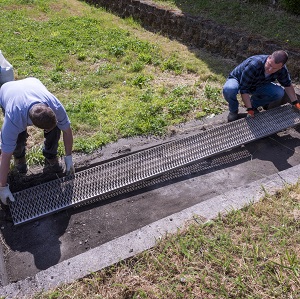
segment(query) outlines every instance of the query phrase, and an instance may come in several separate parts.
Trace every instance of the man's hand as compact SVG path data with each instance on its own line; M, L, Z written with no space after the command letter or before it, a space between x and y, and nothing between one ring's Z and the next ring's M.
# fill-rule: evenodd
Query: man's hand
M7 199L8 199L12 202L16 201L15 200L9 188L9 184L8 184L4 187L0 187L0 198L3 204L6 205L7 205Z
M253 119L254 115L254 110L252 107L250 108L245 109L247 110L247 117L252 117Z
M298 100L296 100L292 102L292 105L299 110L300 110L300 102L299 104Z
M73 164L72 155L69 155L64 157L66 168L66 173L67 175L72 174L76 173L75 172L75 169Z

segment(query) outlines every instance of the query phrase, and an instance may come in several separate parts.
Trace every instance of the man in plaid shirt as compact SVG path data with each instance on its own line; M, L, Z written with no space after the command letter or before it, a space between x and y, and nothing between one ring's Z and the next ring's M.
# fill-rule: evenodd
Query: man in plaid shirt
M239 103L237 99L237 94L240 93L243 102L247 110L249 116L254 117L254 113L258 110L256 109L261 106L267 109L270 103L275 102L279 102L284 98L285 91L294 106L295 105L300 110L300 105L298 102L294 87L293 87L288 69L285 65L288 59L288 55L284 50L274 51L271 55L257 55L249 57L234 69L229 75L223 89L223 95L229 106L228 122L238 120L238 109ZM275 84L276 80L281 85Z

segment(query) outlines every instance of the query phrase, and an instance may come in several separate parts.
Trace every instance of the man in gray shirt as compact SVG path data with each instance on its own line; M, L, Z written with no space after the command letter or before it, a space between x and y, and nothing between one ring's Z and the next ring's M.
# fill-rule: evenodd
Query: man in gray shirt
M10 167L10 161L12 156L14 156L15 166L20 173L27 173L27 167L25 157L27 135L27 126L33 125L44 130L45 142L44 140L43 154L51 172L62 172L62 167L57 156L58 142L62 131L65 150L66 173L74 173L75 171L72 159L73 136L69 119L63 106L57 98L51 93L47 89L37 78L27 78L22 80L6 82L0 87L0 105L4 114L4 119L1 131L1 153L0 176L0 199L6 205L8 197L12 202L14 200L7 183L7 178Z

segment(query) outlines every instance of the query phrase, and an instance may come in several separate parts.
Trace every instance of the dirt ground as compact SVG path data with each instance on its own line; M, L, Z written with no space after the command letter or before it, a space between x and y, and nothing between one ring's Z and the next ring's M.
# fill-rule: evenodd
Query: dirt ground
M300 160L300 137L299 128L294 128L271 136L188 166L160 178L150 183L147 187L75 209L71 208L27 223L23 225L15 226L5 215L4 211L0 210L0 225L2 236L2 244L5 267L6 282L10 283L22 280L57 264L126 234L160 219L226 192L299 164ZM168 137L163 139L152 137L140 137L120 140L103 148L90 156L74 156L78 171L121 156L166 142L189 136L222 124L226 122L227 112L225 114L201 121L193 121L173 128ZM27 175L25 182L28 186L39 183L46 178L35 169L36 173Z

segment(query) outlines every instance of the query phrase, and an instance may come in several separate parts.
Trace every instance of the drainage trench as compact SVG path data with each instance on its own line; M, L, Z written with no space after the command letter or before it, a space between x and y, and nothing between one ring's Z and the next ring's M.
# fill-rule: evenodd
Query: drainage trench
M175 169L194 163L239 146L276 133L300 123L300 114L289 103L271 110L262 112L253 118L245 118L210 129L188 137L156 146L100 165L77 173L72 176L65 177L24 190L14 193L15 201L9 204L14 225L22 224L71 207L76 207L103 200L134 190L142 188L148 184L150 179L161 176Z

